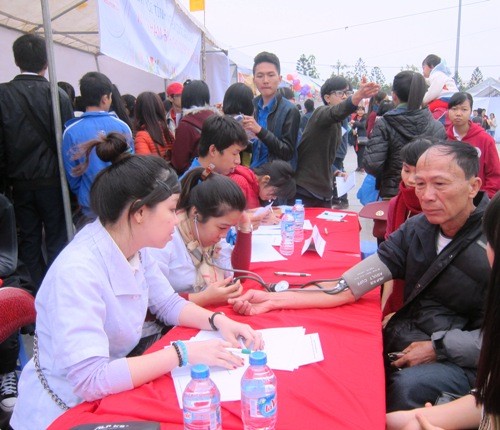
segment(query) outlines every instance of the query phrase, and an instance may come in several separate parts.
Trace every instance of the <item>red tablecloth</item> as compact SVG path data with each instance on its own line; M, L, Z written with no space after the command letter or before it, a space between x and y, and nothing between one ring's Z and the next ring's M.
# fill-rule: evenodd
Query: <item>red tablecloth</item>
M378 288L354 304L331 309L283 310L251 317L235 315L229 306L220 308L228 315L238 320L248 322L256 329L273 327L304 326L307 333L319 333L325 359L321 362L303 366L293 372L277 371L279 407L277 429L329 429L367 429L376 430L385 428L385 403L384 374L382 358L381 318L379 293ZM169 374L133 390L110 396L100 401L82 404L70 410L53 423L50 429L67 429L77 424L134 420L148 420L162 423L161 429L182 429L182 413L178 405L172 380ZM292 281L336 277L359 260L359 222L355 214L346 217L347 222L341 223L317 220L318 209L309 210L305 213L313 224L317 224L323 235L325 225L328 230L326 251L322 259L312 253L307 253L301 257L298 248L288 261L252 264L252 269L258 272L267 281L277 281L274 271L306 271L313 274L312 278L288 278ZM222 402L222 421L224 429L242 429L239 402ZM150 349L156 350L176 339L190 339L198 330L183 328L175 328Z

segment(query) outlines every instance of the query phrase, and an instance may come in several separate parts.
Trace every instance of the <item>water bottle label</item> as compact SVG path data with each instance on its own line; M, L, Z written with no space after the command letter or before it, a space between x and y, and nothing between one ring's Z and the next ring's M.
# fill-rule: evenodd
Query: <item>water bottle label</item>
M221 414L220 407L217 407L215 411L205 410L195 411L183 410L184 424L192 424L210 422L210 426L208 430L219 430L221 425Z
M270 418L276 415L277 409L276 393L269 394L270 395L256 399L250 399L250 416L256 418L264 417L265 418Z

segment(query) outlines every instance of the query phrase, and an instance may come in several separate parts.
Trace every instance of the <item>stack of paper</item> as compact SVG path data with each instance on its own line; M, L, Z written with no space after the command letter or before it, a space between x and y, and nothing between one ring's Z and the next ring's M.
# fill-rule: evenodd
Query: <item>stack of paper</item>
M262 334L265 345L264 351L267 355L269 367L275 370L293 371L306 364L322 361L324 358L318 333L305 335L305 327L290 327L286 328L276 328L259 330ZM240 388L240 381L248 365L248 354L244 354L239 350L230 350L245 359L245 365L234 370L230 370L218 367L210 366L210 378L216 383L221 395L221 401L233 401L241 399ZM180 408L182 408L182 394L190 379L190 365L180 368L176 368L171 372ZM190 342L221 338L218 332L201 330Z

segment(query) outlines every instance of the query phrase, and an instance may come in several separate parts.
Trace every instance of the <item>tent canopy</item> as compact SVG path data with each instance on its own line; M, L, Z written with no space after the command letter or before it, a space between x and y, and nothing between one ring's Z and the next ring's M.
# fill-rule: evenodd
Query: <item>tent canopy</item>
M468 90L468 91L474 98L479 97L500 97L500 81L493 78L487 78L487 79L473 87Z

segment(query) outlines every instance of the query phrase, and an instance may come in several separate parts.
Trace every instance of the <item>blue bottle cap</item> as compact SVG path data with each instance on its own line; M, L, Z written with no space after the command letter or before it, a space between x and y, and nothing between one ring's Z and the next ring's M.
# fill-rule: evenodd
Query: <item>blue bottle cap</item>
M207 365L203 364L197 364L191 367L191 377L194 379L201 379L208 378L210 373L209 371L209 367Z
M292 211L292 208L288 207L286 208L285 209L285 213L290 213L291 215Z
M261 351L255 351L250 354L249 361L250 365L266 365L267 363L267 356L265 352Z
M302 204L302 199L296 199L295 202L295 204Z

